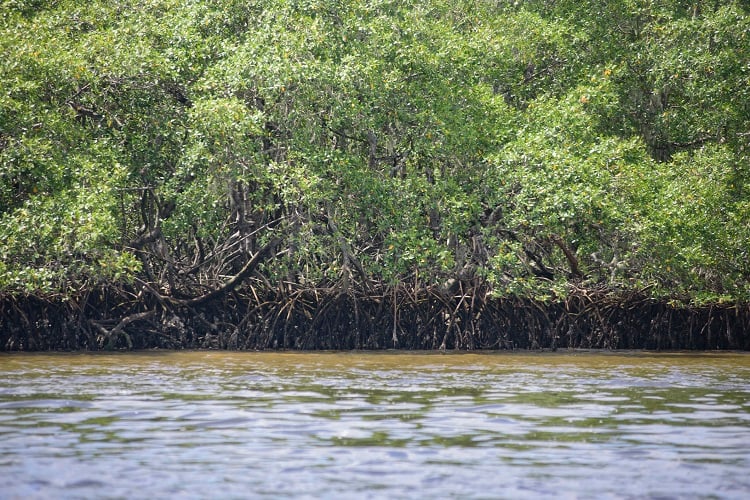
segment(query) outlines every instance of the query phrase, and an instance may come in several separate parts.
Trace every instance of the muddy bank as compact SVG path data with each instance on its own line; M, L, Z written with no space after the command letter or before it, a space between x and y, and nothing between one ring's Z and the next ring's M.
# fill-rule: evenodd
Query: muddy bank
M563 300L550 302L492 298L485 287L460 284L454 289L395 287L364 291L335 288L278 288L261 293L239 292L194 304L157 297L134 302L132 294L113 288L91 291L74 298L60 299L8 296L0 299L0 350L11 351L133 349L227 349L250 350L283 349L444 349L455 350L589 348L604 349L696 349L750 349L750 305L719 305L700 307L675 306L632 292L580 290Z

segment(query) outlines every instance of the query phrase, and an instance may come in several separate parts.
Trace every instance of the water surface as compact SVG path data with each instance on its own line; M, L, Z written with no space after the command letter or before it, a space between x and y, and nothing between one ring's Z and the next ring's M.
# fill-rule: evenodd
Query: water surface
M0 498L644 498L749 498L750 486L750 354L666 354L579 352L517 354L147 352L120 354L0 354Z

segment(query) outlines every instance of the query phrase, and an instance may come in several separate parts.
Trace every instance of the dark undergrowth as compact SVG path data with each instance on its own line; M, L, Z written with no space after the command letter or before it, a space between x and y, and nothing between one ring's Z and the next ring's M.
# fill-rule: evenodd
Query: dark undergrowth
M677 306L636 293L579 289L564 299L548 302L514 298L494 299L485 286L461 282L452 289L399 286L361 291L351 289L282 287L259 293L251 288L195 304L158 297L134 302L131 295L120 288L104 288L64 300L27 296L7 296L0 299L0 350L11 351L162 349L300 350L341 350L360 349L459 350L547 349L568 348L677 350L750 349L750 305Z

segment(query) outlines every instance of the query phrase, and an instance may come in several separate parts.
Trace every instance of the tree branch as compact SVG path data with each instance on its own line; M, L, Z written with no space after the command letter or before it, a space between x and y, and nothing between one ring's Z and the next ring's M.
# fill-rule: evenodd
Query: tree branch
M254 272L257 267L280 242L282 238L276 237L260 249L243 267L239 272L220 287L205 294L191 299L177 299L169 297L164 298L175 305L196 306L220 297L229 293L239 286L244 279Z
M579 278L584 277L580 270L578 260L572 251L560 236L553 234L550 238L553 243L562 251L566 258L569 264L571 271L574 276Z

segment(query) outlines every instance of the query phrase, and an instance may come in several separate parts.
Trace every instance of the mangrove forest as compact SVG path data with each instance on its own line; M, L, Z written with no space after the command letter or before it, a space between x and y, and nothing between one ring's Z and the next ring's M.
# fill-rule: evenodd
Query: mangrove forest
M186 0L0 0L0 350L201 349L750 349L750 2L743 0Z

